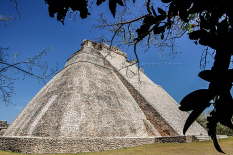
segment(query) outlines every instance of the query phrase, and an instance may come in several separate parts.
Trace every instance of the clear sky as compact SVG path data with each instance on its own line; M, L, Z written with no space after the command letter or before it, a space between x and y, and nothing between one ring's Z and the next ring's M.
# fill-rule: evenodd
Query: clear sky
M24 0L18 1L19 9L19 13L17 16L17 12L9 1L5 0L6 1L0 1L0 15L9 15L15 18L15 19L9 22L0 23L0 46L9 48L9 55L19 54L19 59L31 56L44 49L48 49L48 54L44 57L43 61L46 61L50 67L58 66L59 69L62 69L66 59L74 52L78 50L83 39L95 40L104 35L107 36L113 35L106 31L94 28L98 18L97 14L102 8L96 8L94 4L91 10L92 15L88 18L84 20L80 20L78 16L74 17L68 17L64 25L63 25L54 19L48 16L47 7L43 0L28 1ZM208 83L197 77L197 75L200 70L199 64L203 48L194 44L192 41L188 40L187 37L177 40L176 47L176 54L172 54L170 50L165 49L162 51L159 49L152 48L144 53L141 47L139 50L141 65L146 75L156 83L160 85L178 102L187 94L194 90L208 87ZM12 98L12 103L8 105L0 102L0 120L5 120L12 122L20 112L44 84L34 79L28 78L20 78L15 81L15 93ZM110 20L113 20L109 11L105 5L103 4L104 12ZM130 56L133 56L133 51L126 48L121 49Z

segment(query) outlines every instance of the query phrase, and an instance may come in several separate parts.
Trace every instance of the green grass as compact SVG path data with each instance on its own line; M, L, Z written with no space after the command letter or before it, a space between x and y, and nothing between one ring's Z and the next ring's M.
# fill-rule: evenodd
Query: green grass
M131 148L127 148L116 150L100 152L81 153L75 154L78 155L224 155L220 153L219 153L215 150L211 141L207 141L205 142L201 142L185 143L179 144L175 143L161 144L152 144L135 147ZM220 140L220 146L221 144L223 150L228 154L233 154L233 138L227 138L229 139ZM24 155L24 154L8 152L0 151L0 155ZM74 155L72 154L58 154L61 155ZM50 155L56 155L54 154L47 154Z

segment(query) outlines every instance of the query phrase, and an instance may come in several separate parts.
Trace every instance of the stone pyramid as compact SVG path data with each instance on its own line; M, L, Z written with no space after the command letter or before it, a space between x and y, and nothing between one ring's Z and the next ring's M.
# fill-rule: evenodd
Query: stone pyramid
M84 41L81 50L73 54L67 61L64 68L53 77L36 95L25 108L0 139L0 149L29 153L70 153L94 151L99 151L159 142L185 142L193 138L182 135L182 130L187 114L178 110L176 101L162 88L151 81L143 72L139 71L135 65L131 62L127 61L127 56L118 49L101 43L97 43L90 41ZM206 131L197 123L194 123L188 131L186 135L207 135ZM140 83L139 81L138 75L140 75Z

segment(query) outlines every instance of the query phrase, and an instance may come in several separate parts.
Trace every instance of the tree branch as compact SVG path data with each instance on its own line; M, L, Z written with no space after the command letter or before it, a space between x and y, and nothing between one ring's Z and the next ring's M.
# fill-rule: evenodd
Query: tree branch
M100 27L109 27L113 26L122 25L130 24L134 22L138 21L144 18L146 15L142 15L144 16L141 16L137 18L132 19L130 20L117 23L113 24L107 24L99 26Z
M3 64L8 66L4 68L10 68L11 67L16 69L24 73L37 78L39 79L43 79L43 78L26 70L21 68L15 65L19 64L21 63L11 64L10 64L6 62L0 61L0 64Z

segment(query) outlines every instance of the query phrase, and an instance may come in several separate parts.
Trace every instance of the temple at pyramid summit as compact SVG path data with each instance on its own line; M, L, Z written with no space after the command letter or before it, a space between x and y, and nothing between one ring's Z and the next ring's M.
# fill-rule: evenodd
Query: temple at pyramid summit
M67 61L63 69L56 74L35 96L27 105L16 119L8 128L0 139L0 150L7 150L26 153L70 153L99 151L115 149L162 142L187 142L195 140L195 136L207 135L206 130L196 122L190 127L185 136L182 134L183 126L189 114L179 111L177 103L162 87L153 82L131 62L127 60L127 55L116 48L102 43L97 43L87 40L82 43L81 49L73 54Z

